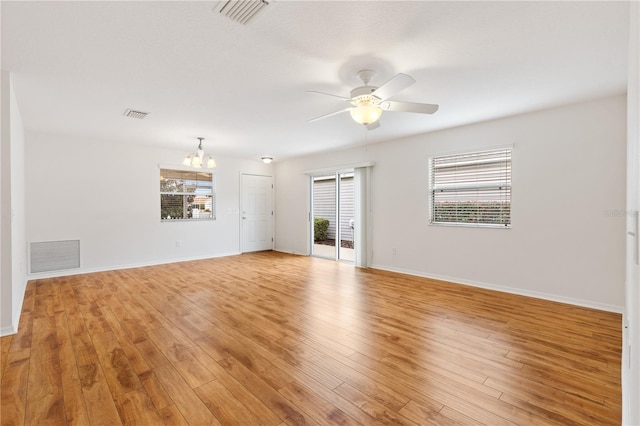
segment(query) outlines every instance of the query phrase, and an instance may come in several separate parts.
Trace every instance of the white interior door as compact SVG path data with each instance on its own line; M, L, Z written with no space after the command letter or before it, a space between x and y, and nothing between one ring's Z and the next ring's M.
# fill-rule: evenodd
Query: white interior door
M241 186L242 193L241 198L241 228L242 232L241 239L242 246L240 251L247 252L270 250L273 248L273 193L272 176L249 175L243 174Z

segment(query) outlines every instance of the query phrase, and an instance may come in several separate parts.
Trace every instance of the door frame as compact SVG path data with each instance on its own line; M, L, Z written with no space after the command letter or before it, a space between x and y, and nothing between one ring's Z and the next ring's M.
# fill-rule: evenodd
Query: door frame
M355 169L343 169L315 175L309 175L309 182L310 203L309 212L309 250L310 256L353 264L355 264L355 255L353 260L345 259L341 257L342 247L342 202L341 202L343 187L342 176L346 174L354 174L353 179L355 179ZM329 257L319 255L315 253L314 234L314 180L318 177L329 177L333 175L335 190L335 200L334 204L335 212L335 243L333 256ZM354 206L356 203L356 193L354 188ZM353 237L354 247L356 242ZM354 221L356 215L354 214Z
M373 261L373 251L371 247L373 224L371 195L372 179L371 169L375 166L375 161L367 161L358 163L344 164L340 166L329 167L307 170L302 173L310 177L317 176L345 171L354 171L355 184L356 219L355 242L354 241L355 253L355 261L354 265L360 267L368 267ZM307 238L311 238L307 245L310 256L312 252L313 236L312 200L313 180L309 179L307 198L309 208L308 213L308 227Z
M251 176L266 177L270 179L271 185L271 208L272 212L271 219L271 236L272 240L270 249L273 250L275 246L275 207L274 203L275 201L274 194L275 190L274 183L274 179L272 175L265 175L261 174L240 172L239 189L239 204L238 215L239 237L239 243L240 253L249 253L244 250L244 234L242 218L243 204L243 186L245 176Z

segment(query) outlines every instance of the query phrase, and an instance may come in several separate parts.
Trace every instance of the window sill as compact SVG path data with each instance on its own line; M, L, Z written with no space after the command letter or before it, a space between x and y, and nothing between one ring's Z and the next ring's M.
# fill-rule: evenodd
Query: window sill
M430 222L429 225L432 226L455 227L474 228L478 228L501 229L510 229L513 227L510 225L506 225L508 226L496 224L469 223L458 223L436 222Z
M207 218L189 219L161 219L161 223L186 222L197 222L210 221L214 221L217 219L214 217L211 218Z

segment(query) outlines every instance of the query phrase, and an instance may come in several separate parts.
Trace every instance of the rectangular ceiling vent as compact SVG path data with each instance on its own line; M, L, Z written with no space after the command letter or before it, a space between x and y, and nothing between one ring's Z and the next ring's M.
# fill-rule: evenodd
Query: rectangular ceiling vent
M80 240L68 240L66 241L58 241L34 242L30 243L29 257L30 263L30 273L37 273L80 268Z
M244 25L248 24L251 20L269 4L266 0L222 0L214 10L218 12L219 14Z
M149 113L134 110L130 109L126 109L123 115L127 117L139 119L144 119Z

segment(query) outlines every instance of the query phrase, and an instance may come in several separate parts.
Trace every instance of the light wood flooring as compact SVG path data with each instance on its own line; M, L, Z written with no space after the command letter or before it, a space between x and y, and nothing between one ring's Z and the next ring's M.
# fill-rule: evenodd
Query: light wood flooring
M268 252L223 258L33 281L28 284L18 335L1 338L1 425L205 424L242 425L458 424L471 425L619 425L621 421L621 315L382 271L361 269L326 260Z

